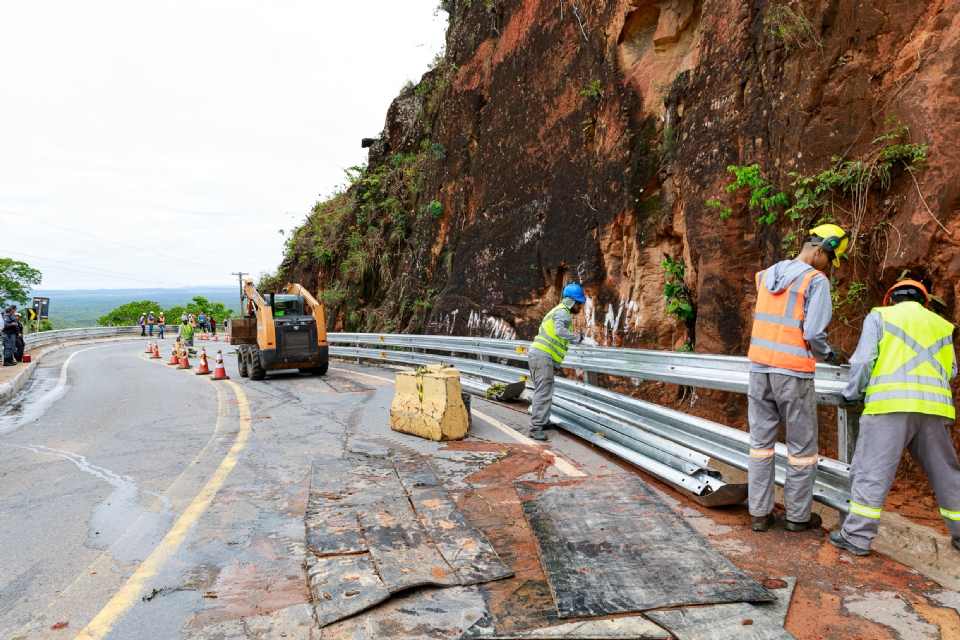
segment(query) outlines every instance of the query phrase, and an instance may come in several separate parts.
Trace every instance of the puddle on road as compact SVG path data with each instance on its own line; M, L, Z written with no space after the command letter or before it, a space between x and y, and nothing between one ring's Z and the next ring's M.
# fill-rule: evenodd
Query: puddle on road
M68 386L64 385L57 390L62 364L55 367L38 367L25 387L14 399L11 403L5 406L0 414L0 436L6 435L15 431L24 425L39 419L54 402L64 395Z

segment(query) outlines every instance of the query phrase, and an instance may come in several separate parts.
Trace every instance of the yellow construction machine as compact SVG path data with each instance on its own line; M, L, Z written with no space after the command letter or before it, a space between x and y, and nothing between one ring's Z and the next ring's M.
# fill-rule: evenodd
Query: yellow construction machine
M297 369L302 373L324 375L328 370L329 352L323 305L299 284L287 284L284 293L261 295L256 289L252 279L246 279L242 291L242 301L246 316L230 320L229 327L230 345L237 345L238 366L241 377L248 377L252 380L264 380L267 371Z

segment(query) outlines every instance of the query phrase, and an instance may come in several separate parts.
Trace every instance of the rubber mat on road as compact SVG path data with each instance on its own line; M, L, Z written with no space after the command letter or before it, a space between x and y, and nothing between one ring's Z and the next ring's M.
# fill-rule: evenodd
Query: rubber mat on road
M560 618L585 617L635 612L673 606L776 600L775 596L720 554L678 514L666 504L639 478L632 474L593 477L560 485L524 482L516 483L522 506L537 539L540 556L547 575Z
M557 639L574 640L664 640L674 638L670 633L642 616L630 616L612 619L576 621L525 631L502 633L497 631L492 617L488 614L472 626L461 636L462 640L553 640Z
M306 517L306 533L311 587L320 624L325 625L362 611L386 599L392 594L412 587L430 585L443 587L464 586L511 576L512 572L503 564L484 535L469 525L431 471L429 465L418 456L407 455L390 457L351 453L341 459L320 458L315 461Z
M796 640L793 635L785 631L782 627L759 612L757 608L747 603L739 603L711 607L687 608L665 611L653 611L646 614L655 621L671 631L678 640L727 640L734 638L745 640Z

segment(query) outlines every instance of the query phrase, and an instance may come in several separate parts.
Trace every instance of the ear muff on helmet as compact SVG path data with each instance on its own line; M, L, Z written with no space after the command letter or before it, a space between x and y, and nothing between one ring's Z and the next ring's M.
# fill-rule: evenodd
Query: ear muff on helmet
M827 223L819 226L813 229L809 230L809 241L817 242L822 251L826 253L835 267L840 267L840 256L844 255L849 244L850 235L846 230L832 223Z
M917 289L923 294L924 298L923 307L929 307L930 296L928 291L922 283L914 280L904 280L897 283L890 288L885 295L883 306L890 306L890 299L898 289L912 288Z

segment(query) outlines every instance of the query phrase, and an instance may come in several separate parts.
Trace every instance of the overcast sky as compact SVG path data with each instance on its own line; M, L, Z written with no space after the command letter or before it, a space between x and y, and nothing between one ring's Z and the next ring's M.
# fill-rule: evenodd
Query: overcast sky
M315 201L343 182L342 168L367 162L359 140L380 133L389 104L408 80L417 82L445 41L446 13L433 14L439 0L404 0L243 2L60 2L0 0L0 256L23 260L43 271L42 288L108 288L161 286L222 285L237 281L229 273L240 270L256 274L279 265L283 239L278 232L301 222Z

